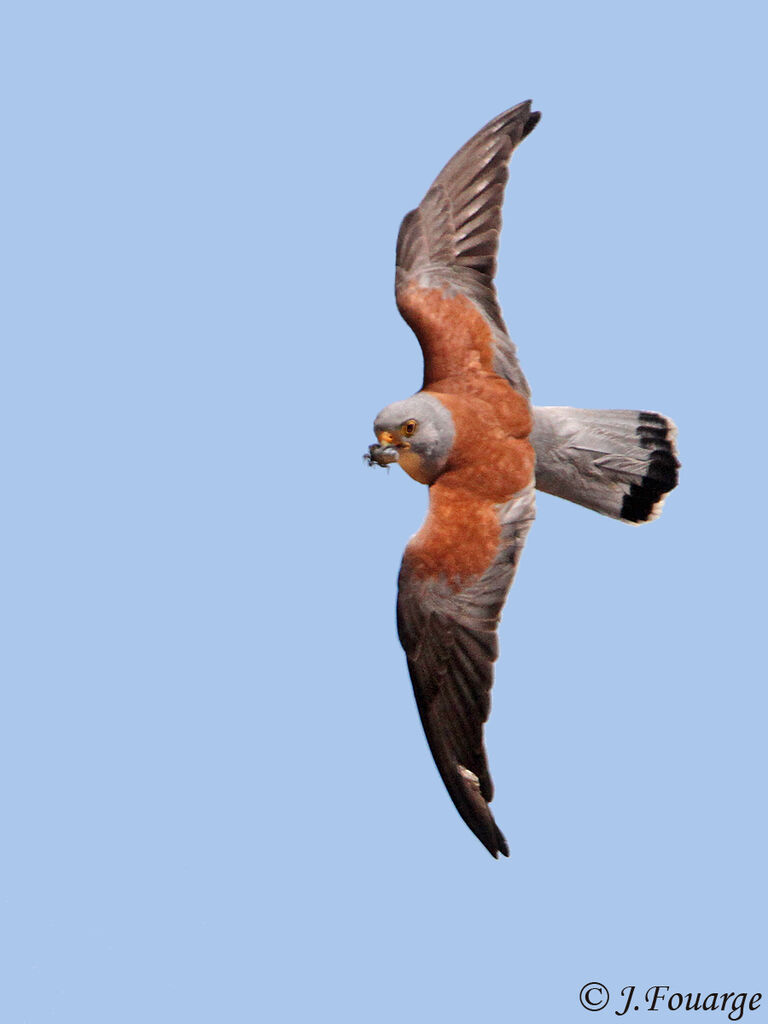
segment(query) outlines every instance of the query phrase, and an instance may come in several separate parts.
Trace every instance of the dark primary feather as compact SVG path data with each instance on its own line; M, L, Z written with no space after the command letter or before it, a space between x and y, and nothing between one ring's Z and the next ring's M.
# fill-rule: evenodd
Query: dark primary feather
M493 665L498 653L496 629L504 602L515 574L518 560L535 513L534 488L530 485L499 509L501 539L497 557L486 572L456 592L443 580L417 578L408 568L407 552L400 573L397 613L399 638L405 650L416 700L430 749L445 785L461 817L494 857L509 854L508 846L488 806L494 794L484 746L483 726L490 712L490 693L493 682Z
M400 296L408 287L441 288L463 294L473 302L489 322L493 333L495 371L510 380L515 388L527 396L530 391L517 362L515 348L507 334L493 283L501 224L501 211L508 174L508 162L515 147L538 123L541 114L531 111L531 102L527 100L493 119L460 149L440 173L417 209L408 213L402 222L397 242L396 271L396 295ZM402 315L408 320L407 309L398 301Z

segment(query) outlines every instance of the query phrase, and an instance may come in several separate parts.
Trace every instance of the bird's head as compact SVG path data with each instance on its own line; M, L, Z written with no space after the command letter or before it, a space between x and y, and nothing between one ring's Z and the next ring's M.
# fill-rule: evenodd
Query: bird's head
M374 423L374 428L379 444L371 445L366 456L369 464L388 465L396 461L413 478L421 483L431 484L444 469L451 451L455 435L455 429L451 413L436 397L422 392L407 399L389 405L378 414Z

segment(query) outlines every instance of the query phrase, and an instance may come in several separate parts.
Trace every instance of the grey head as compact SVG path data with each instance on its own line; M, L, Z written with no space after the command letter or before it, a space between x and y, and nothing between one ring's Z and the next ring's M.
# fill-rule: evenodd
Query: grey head
M425 393L418 393L410 398L390 404L378 414L373 426L380 444L370 446L367 458L370 464L388 465L397 461L409 475L421 483L431 484L444 469L452 449L455 436L455 429L451 412L435 397Z

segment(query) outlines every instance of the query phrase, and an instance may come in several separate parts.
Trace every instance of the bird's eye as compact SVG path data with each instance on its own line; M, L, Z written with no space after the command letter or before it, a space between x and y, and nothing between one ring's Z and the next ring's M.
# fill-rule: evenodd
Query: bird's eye
M401 433L405 436L409 437L414 434L418 425L416 420L410 419L404 423L401 427Z

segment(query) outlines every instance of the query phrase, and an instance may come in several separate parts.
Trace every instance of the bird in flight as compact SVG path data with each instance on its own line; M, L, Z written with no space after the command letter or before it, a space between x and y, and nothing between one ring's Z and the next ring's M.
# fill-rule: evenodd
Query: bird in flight
M503 321L494 284L503 197L512 150L534 129L540 118L527 100L495 118L466 143L444 167L418 207L405 216L399 232L396 257L396 300L400 313L416 334L425 359L422 390L381 410L373 423L377 440L365 455L371 465L399 464L412 478L429 487L429 507L425 522L406 547L398 580L397 624L425 734L440 775L462 819L493 856L509 855L509 847L489 808L493 792L482 731L489 714L494 662L498 656L497 626L535 510L535 487L624 522L638 524L654 519L678 478L674 423L654 412L531 406L529 388Z

